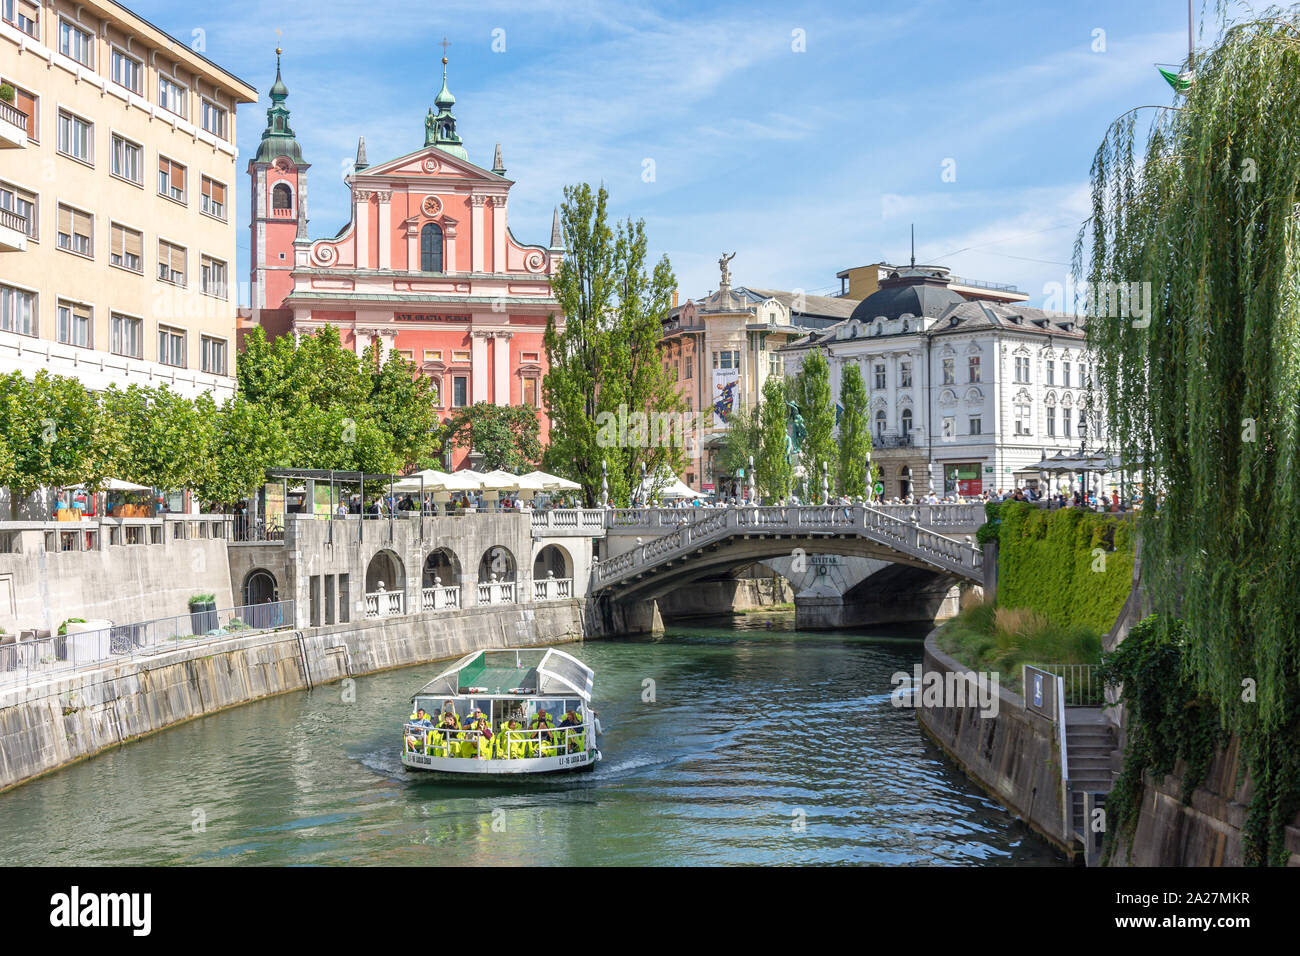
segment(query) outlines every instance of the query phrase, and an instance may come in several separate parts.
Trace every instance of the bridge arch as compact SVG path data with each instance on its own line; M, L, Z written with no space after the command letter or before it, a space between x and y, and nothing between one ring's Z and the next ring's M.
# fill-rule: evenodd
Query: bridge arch
M373 555L367 565L365 586L367 594L379 591L381 583L384 591L405 591L405 567L400 557L393 551L384 548Z
M431 588L436 586L439 578L443 587L461 584L461 566L459 560L452 549L443 547L431 550L425 557L422 568L422 588Z
M512 582L518 579L518 571L516 559L510 549L499 544L486 549L479 562L477 579L479 583L502 582Z

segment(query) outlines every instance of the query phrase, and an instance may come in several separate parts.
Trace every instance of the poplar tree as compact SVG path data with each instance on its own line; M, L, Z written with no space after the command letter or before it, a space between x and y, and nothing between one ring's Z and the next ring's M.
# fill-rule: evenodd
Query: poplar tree
M598 503L602 477L602 462L607 462L609 494L617 503L626 503L639 485L644 462L646 474L656 478L665 467L680 472L684 458L682 444L664 441L662 431L645 426L611 429L610 422L628 421L633 416L680 415L683 407L670 374L660 358L658 345L676 281L666 256L647 270L647 242L643 220L608 225L608 190L584 184L566 187L560 216L566 256L552 282L564 326L549 316L544 340L550 367L543 381L543 393L551 427L544 459L545 469L579 482L587 505ZM679 419L675 435L683 435Z
M844 368L841 382L840 397L841 414L839 426L839 451L837 476L840 493L854 497L865 497L871 478L867 473L867 459L873 449L869 424L868 397L860 367L856 362L849 362Z
M806 429L799 456L806 475L806 497L814 502L820 500L823 467L828 469L835 455L835 412L829 380L829 367L825 356L819 351L814 351L804 361L796 379L795 387L796 401Z
M790 455L788 423L787 387L785 378L771 374L763 386L762 400L758 410L759 430L759 452L755 464L756 479L760 492L768 504L787 498L791 493L794 476L794 464Z

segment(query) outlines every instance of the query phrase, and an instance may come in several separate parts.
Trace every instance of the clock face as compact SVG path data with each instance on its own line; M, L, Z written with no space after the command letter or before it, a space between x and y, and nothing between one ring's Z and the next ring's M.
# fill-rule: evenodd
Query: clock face
M275 164L278 169L283 172L291 171L292 165L287 157L280 157Z
M423 200L421 208L424 214L430 217L434 217L440 214L442 210L442 205L440 200L434 196L428 196Z

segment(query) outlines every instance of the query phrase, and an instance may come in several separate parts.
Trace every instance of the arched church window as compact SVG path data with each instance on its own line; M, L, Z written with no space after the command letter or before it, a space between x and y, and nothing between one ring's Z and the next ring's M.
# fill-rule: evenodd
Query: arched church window
M901 415L901 430L903 435L910 435L913 427L913 415L911 409L903 408Z
M420 244L421 271L430 272L443 272L443 233L441 227L435 223L428 223L421 229Z
M272 193L272 208L277 209L288 210L292 208L292 193L290 187L282 182L274 186Z

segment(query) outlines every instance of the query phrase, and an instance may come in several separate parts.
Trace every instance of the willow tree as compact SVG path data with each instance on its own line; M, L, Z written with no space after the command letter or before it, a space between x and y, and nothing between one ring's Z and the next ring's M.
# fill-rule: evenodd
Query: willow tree
M1128 461L1140 465L1147 503L1140 517L1145 592L1167 621L1184 621L1183 657L1194 692L1217 708L1224 730L1237 735L1256 789L1245 827L1246 860L1257 863L1285 860L1284 830L1300 803L1300 602L1295 594L1300 577L1300 135L1300 16L1232 24L1196 65L1195 81L1177 106L1158 109L1147 127L1148 109L1135 110L1111 125L1092 165L1092 214L1075 247L1075 271L1088 277L1090 293L1088 336L1097 357L1098 382L1113 445ZM1120 825L1132 828L1132 811Z

